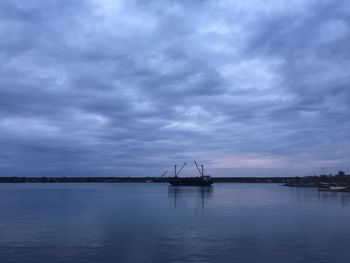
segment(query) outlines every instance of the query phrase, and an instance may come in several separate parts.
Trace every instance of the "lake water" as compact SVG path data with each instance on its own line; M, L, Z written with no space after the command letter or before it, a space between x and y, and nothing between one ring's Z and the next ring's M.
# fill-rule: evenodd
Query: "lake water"
M33 262L37 263L56 262L153 262L270 262L350 262L350 193L320 193L314 188L291 188L270 184L215 184L212 188L180 187L171 187L166 184L99 184L0 184L0 262Z

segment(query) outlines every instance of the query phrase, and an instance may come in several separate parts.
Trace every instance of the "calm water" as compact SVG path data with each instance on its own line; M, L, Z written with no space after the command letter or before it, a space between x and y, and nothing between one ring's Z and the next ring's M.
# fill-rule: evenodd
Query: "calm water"
M315 189L301 188L290 188L267 184L215 184L212 189L203 189L192 187L173 188L165 184L0 184L0 262L44 262L196 262L350 262L350 193L318 193Z

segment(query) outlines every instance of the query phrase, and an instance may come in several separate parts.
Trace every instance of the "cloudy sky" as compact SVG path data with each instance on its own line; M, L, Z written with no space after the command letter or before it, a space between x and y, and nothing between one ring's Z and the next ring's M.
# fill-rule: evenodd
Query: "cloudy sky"
M184 1L157 0L151 1L119 0L0 0L0 175L61 176L126 176L159 175L176 163L198 161L205 164L208 173L214 176L272 176L320 174L323 166L326 173L335 173L339 170L350 172L350 0L246 0ZM193 175L196 171L191 163L183 175Z

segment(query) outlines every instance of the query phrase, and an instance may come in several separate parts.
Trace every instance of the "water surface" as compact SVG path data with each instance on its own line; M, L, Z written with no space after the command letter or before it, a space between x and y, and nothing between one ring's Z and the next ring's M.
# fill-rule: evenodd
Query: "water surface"
M37 263L58 262L204 262L349 262L350 254L350 193L320 193L312 188L289 188L271 184L216 184L211 188L181 187L171 187L166 184L88 184L0 184L0 262L33 262Z

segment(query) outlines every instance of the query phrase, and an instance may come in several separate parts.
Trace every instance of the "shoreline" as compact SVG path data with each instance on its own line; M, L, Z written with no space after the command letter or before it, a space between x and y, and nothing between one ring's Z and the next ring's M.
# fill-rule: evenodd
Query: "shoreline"
M335 183L341 185L350 185L350 176L347 175L343 176L316 176L294 177L213 177L214 183L273 183L280 184L291 187L317 187L321 182L330 183ZM172 177L18 177L14 176L12 177L0 177L0 183L151 183L168 183Z
M19 177L13 176L15 177L0 177L0 183L126 183L151 183L149 182L158 183L168 183L172 177L107 177ZM214 177L214 182L219 183L288 183L296 177Z

